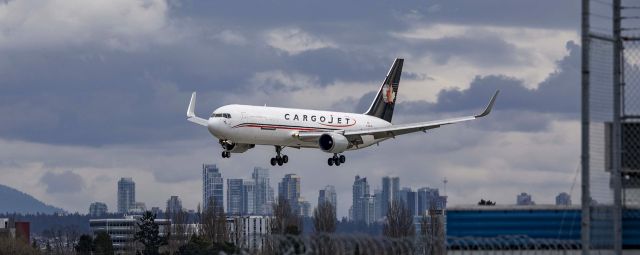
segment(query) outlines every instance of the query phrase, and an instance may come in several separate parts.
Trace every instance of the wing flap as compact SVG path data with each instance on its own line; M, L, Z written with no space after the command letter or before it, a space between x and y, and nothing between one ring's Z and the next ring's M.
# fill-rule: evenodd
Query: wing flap
M376 139L392 137L405 134L437 128L441 126L475 119L477 117L471 116L468 117L456 118L427 122L416 123L396 125L380 128L374 128L350 131L346 131L344 135L349 138L354 136L369 135L373 135Z

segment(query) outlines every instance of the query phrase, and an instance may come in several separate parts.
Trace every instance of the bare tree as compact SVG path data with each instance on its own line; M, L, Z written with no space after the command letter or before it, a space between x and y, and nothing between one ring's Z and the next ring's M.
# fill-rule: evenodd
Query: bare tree
M428 213L427 214L423 214L420 223L420 238L422 246L422 254L445 254L446 252L444 227L443 210L439 209L434 200L430 202Z
M167 249L171 254L175 253L178 249L180 247L188 242L190 235L189 236L190 229L188 229L188 221L189 215L184 211L179 211L175 212L167 212L167 218L171 219L171 227L165 229L165 234L168 238L168 244Z
M335 232L336 228L336 222L335 207L331 203L327 202L321 202L314 210L314 215L313 220L316 233L331 233Z
M291 207L287 201L283 199L279 199L277 203L273 204L273 210L274 218L271 225L273 234L290 235L298 235L302 233L302 219L298 215L293 212Z
M33 255L42 254L39 250L33 247L29 246L29 244L20 239L12 238L8 236L4 235L0 235L0 254L10 254L29 255Z
M337 254L339 250L337 245L336 240L332 239L331 233L335 232L336 228L337 221L335 211L335 207L330 203L325 201L320 203L314 210L314 215L313 219L316 235L312 237L315 242L319 244L314 251L316 254L323 255L328 255Z
M64 238L66 242L65 249L66 252L72 251L74 247L80 236L80 231L78 226L76 225L71 225L69 226L65 226L64 229Z
M202 229L202 235L209 240L215 243L223 243L228 241L228 234L226 220L226 216L222 207L217 205L212 199L202 215L201 219Z
M63 227L59 226L55 226L43 231L43 236L51 243L52 249L51 253L56 255L61 254L59 255L66 254L67 252L65 245L67 244L64 238L64 234Z
M413 217L412 217L409 209L407 208L402 200L393 200L388 207L387 211L386 220L383 226L383 232L385 236L393 238L402 238L416 235L415 234L415 228L413 224Z

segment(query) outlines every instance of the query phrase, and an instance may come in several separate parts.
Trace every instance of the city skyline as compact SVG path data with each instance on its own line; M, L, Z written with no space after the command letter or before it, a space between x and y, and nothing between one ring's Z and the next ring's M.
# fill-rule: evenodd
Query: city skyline
M388 182L391 193L396 187L402 187L397 192L396 199L402 200L410 209L414 215L428 209L427 203L440 209L448 203L445 196L443 200L430 200L431 198L440 196L438 188L431 188L424 185L415 189L401 185L399 176L382 176L381 181L382 187ZM370 223L385 215L380 205L386 196L382 190L371 191L370 185L366 177L357 176L355 181L361 183L359 187L366 202L360 206L367 206L367 211L359 217L369 218ZM251 192L255 187L255 179L237 179L231 178L223 182L223 197L225 213L236 215L235 211L229 211L229 182L239 184L241 188L235 195L240 195L241 201L238 201L242 215L262 215L255 212L248 212L247 204L247 183L250 188L249 192L255 197L255 191ZM303 189L301 182L301 177L294 174L285 174L282 179L293 180L289 187L297 197L296 210L301 213L303 209L297 203L304 202L308 208L308 216L312 215L313 209L317 206L322 194L328 190L329 200L334 199L337 203L337 194L335 194L335 185L326 185L318 191L317 202L313 203L299 195ZM165 207L150 207L158 208L166 213L169 207L195 211L196 208L182 207L182 200L177 196L172 195L165 203ZM565 192L560 192L555 198L555 205L571 205L571 197ZM269 179L269 168L254 167L251 177ZM224 173L213 164L203 164L203 175L206 168L215 172L214 178L224 180ZM516 194L518 199L515 203L502 205L518 205L518 201L522 200L523 205L532 202L532 195L525 192ZM133 190L135 194L135 182L130 177L122 177L118 183L118 192L121 188L121 182L125 184L122 188L129 189L133 183ZM144 201L136 201L130 211L140 214L141 208L148 209ZM96 208L100 211L105 211L101 208L108 208L107 204L100 202L94 202L90 204L89 213ZM352 184L352 192L350 202L357 202L353 197L354 188ZM337 215L338 218L350 216L346 215ZM348 210L352 209L353 204L350 204ZM552 203L540 205L552 205Z

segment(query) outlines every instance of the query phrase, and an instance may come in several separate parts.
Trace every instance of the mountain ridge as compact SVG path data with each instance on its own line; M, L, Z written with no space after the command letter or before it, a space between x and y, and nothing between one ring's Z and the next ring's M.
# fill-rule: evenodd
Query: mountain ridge
M7 213L37 214L36 213L52 214L60 212L65 212L65 210L45 203L26 193L6 185L0 184L0 214Z

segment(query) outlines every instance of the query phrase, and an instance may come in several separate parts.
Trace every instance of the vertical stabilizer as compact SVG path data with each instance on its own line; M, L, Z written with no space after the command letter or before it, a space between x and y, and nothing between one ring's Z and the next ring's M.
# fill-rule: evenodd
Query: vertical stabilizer
M385 79L369 109L365 114L383 119L388 122L391 122L397 94L404 60L398 57L394 62L389 71Z

